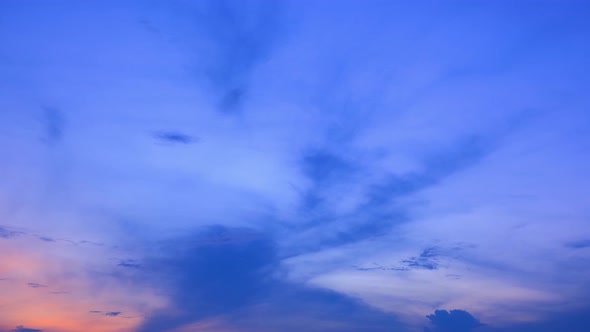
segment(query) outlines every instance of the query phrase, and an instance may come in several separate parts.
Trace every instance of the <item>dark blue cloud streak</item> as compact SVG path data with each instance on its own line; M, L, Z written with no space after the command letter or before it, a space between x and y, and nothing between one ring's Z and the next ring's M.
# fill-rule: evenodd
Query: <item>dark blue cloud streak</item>
M474 331L480 327L485 326L474 317L467 311L455 309L450 311L444 310L436 310L433 314L426 316L434 327L431 329L426 327L426 332L469 332Z
M154 134L154 137L158 140L165 143L176 144L188 144L193 143L197 141L197 139L190 135L175 131L162 131Z
M263 0L238 1L230 0L205 1L204 10L199 13L199 19L200 27L211 40L214 54L209 61L209 65L205 68L206 74L213 86L220 95L218 105L221 112L230 114L239 111L249 90L249 81L251 73L255 66L269 56L279 37L281 10L280 2Z
M142 332L166 331L213 317L222 316L227 325L246 331L272 326L273 331L362 331L372 332L396 330L404 326L394 316L369 307L358 300L330 291L305 286L284 281L274 242L266 234L247 229L232 229L214 225L202 232L165 244L166 256L154 259L147 259L145 265L146 273L158 275L151 282L157 281L157 285L170 295L171 307L151 314L137 331Z
M506 135L505 129L488 135L472 135L461 138L451 147L434 152L422 158L422 169L407 174L385 175L380 183L369 184L365 187L366 195L365 202L357 207L354 211L343 216L335 216L325 212L322 195L325 190L354 179L358 175L368 171L363 164L343 158L333 151L317 149L303 155L299 167L312 183L311 188L301 196L302 209L301 215L305 221L296 231L305 231L315 228L320 234L315 241L299 248L298 253L321 250L322 248L339 246L357 242L385 234L396 224L408 221L407 208L397 204L397 200L419 192L435 185L455 174L475 165L495 150L497 143ZM333 228L329 231L325 231L329 227ZM437 268L434 264L430 268Z
M13 332L41 332L44 330L38 329L29 328L22 326L18 326L14 329L10 331Z

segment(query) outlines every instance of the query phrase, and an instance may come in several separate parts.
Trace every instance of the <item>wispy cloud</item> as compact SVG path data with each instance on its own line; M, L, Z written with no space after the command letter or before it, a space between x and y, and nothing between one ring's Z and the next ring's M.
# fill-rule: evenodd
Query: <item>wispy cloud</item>
M141 267L141 264L140 264L134 260L129 259L127 260L123 260L118 263L117 266L127 268L136 268L136 269Z
M43 107L43 123L45 127L45 132L43 136L43 140L49 145L54 145L58 143L62 140L64 136L65 126L65 118L63 112L53 107Z
M209 1L201 8L200 20L196 21L204 36L210 40L211 57L206 60L205 74L219 93L219 99L218 106L220 111L226 113L233 113L240 110L249 91L250 77L255 66L266 59L270 54L280 36L282 10L279 2L261 0L251 2L247 4L231 0Z
M56 240L52 238L49 237L39 236L39 240L46 242L56 242Z
M577 249L581 249L590 247L590 240L578 240L580 241L575 241L566 243L566 246L570 248Z
M167 253L165 257L146 263L146 269L157 280L165 282L159 286L171 294L171 303L168 308L151 313L138 331L145 332L177 328L214 317L225 316L226 325L247 330L271 326L275 329L285 331L304 329L311 331L352 331L361 328L367 331L386 331L404 326L394 316L368 307L360 302L333 292L282 281L277 275L280 271L278 258L275 254L273 241L266 235L253 230L241 229L230 229L216 226L197 234L166 243ZM193 241L208 236L218 236L221 232L227 239L238 238L238 241L211 242ZM300 323L295 322L292 317L300 317ZM354 316L347 316L347 312L354 312ZM244 234L249 240L244 241Z
M117 311L116 311L113 311L109 312L105 312L105 316L115 317L120 315L122 313Z
M197 141L197 139L189 135L180 132L170 131L161 131L154 134L154 137L158 140L164 143L177 144L189 144L193 143Z
M22 232L20 231L13 230L10 228L2 226L0 226L0 238L2 238L7 239L16 237L25 233Z
M11 331L14 332L41 332L44 330L38 329L29 328L22 326L17 326L16 328Z
M405 259L401 262L406 265L408 269L419 269L434 270L438 269L438 261L437 257L436 248L426 248L418 257L412 257L408 259Z
M65 291L53 291L49 292L50 294L61 295L65 294L69 294L71 292Z
M28 286L32 288L44 288L49 287L45 285L38 283L30 282L26 284L28 285Z
M88 313L95 314L100 314L106 316L112 317L116 317L122 314L122 312L118 311L108 311L94 310L90 310L92 311L88 311Z

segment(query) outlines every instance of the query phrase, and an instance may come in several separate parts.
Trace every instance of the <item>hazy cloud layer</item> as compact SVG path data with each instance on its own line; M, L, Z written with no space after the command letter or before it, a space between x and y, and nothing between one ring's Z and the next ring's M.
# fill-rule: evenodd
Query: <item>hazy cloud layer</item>
M582 314L589 309L590 187L589 47L589 6L582 1L488 2L322 1L211 0L51 2L0 0L0 253L0 330L69 332L168 331L319 331L558 331L587 332L590 325Z
M156 282L170 295L171 303L168 307L149 314L147 319L138 330L143 332L170 330L220 316L226 316L225 323L230 327L244 330L267 329L286 331L306 330L311 331L388 331L392 329L403 329L404 325L392 315L369 307L360 301L329 291L282 281L280 277L282 273L279 260L275 253L275 245L268 235L249 229L233 229L220 226L210 226L203 231L164 243L162 249L167 254L157 259L147 258L146 268L151 276L146 282Z

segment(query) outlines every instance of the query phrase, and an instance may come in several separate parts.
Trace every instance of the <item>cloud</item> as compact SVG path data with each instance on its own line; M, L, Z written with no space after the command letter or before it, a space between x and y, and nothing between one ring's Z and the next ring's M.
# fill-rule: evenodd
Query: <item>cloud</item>
M359 266L354 264L352 267L359 271L374 271L378 270L385 271L400 271L423 270L438 270L440 267L440 260L443 255L442 250L438 247L431 246L425 249L417 256L413 256L399 261L400 265L396 264L384 265L373 262L372 264ZM452 279L458 280L462 276L454 274L447 274L446 277ZM463 248L458 249L454 246L453 250L459 250Z
M467 311L455 309L450 311L444 310L436 310L433 314L426 316L434 327L431 329L427 329L427 331L436 332L468 332L472 331L485 325L481 323Z
M21 229L17 230L13 227L5 226L0 226L0 238L9 239L24 236L22 239L25 240L29 236L33 237L41 241L50 243L53 242L66 242L72 244L76 243L73 241L61 239L57 239L47 236L38 234L33 231L26 229Z
M162 131L154 134L154 137L158 140L165 143L176 144L189 144L193 143L197 141L197 139L189 135L180 132L172 131Z
M151 273L160 273L172 297L173 308L155 313L149 317L138 331L144 332L171 329L201 319L226 312L248 304L262 295L266 284L264 278L269 278L265 271L277 263L273 244L265 238L247 230L233 230L218 226L214 226L191 238L180 239L167 244L169 257L145 263L145 270ZM201 240L224 238L228 241L210 242ZM176 311L181 311L181 315L171 314ZM244 236L249 240L243 241Z
M117 264L117 266L128 268L139 268L142 266L134 260L124 260Z
M433 186L437 184L444 179L468 168L474 165L492 152L494 144L500 137L491 135L487 136L483 135L467 135L458 139L449 147L440 149L432 152L421 158L422 165L419 171L411 172L404 175L393 175L388 177L380 184L373 186L370 196L370 203L374 205L377 204L385 204L399 198L404 197Z
M77 244L87 244L97 246L104 246L104 243L95 242L91 241L83 240L76 243Z
M138 22L141 26L151 33L158 35L159 35L162 33L160 29L159 29L155 26L153 24L150 20L143 18L141 19L139 19Z
M238 87L227 90L220 99L219 106L220 109L226 112L232 111L238 109L244 99L246 95L246 89L241 87Z
M88 312L92 314L101 314L106 316L115 317L116 317L123 313L119 311L106 311L96 310L92 310Z
M16 237L21 235L25 233L24 232L11 230L9 227L1 226L0 227L0 238L2 238L7 239Z
M574 241L572 242L566 243L566 247L572 248L575 249L582 249L590 247L590 241L589 239L585 239L585 240Z
M246 2L231 0L223 0L219 1L209 1L204 3L199 21L202 32L210 42L208 49L210 55L206 60L207 64L204 69L206 75L219 95L220 95L218 105L220 111L224 113L234 113L240 109L248 92L249 78L255 66L269 56L279 36L281 11L278 2L274 1L260 0Z
M310 182L310 187L302 194L300 206L300 213L306 216L306 227L313 227L319 222L325 221L325 216L329 213L331 188L351 180L352 176L359 170L357 165L334 152L327 149L321 149L317 148L304 152L298 165L302 173Z
M264 329L276 331L354 331L362 330L368 332L387 331L403 326L394 316L369 307L358 300L330 291L284 281L273 241L265 234L249 229L235 229L218 226L212 226L201 232L166 244L166 257L146 260L145 269L165 292L170 294L170 307L151 313L137 331L146 332L170 330L214 317L223 317L224 324L245 331Z
M328 150L315 149L304 154L303 156L301 165L303 172L314 184L319 185L326 184L335 181L344 181L348 175L355 170L355 166L352 162L348 161L334 153Z
M52 238L48 237L40 236L38 236L39 240L46 242L56 242L56 240Z
M246 307L227 316L228 325L236 327L245 331L277 331L294 332L299 331L322 332L354 332L358 331L375 332L406 331L410 330L393 315L371 307L361 301L333 291L289 283L277 283L268 296L264 301L255 305Z
M438 258L437 260L438 254L436 248L431 247L426 249L417 257L413 257L406 259L402 261L408 269L419 269L434 270L438 269Z
M64 126L65 122L63 113L56 108L50 107L43 107L43 121L45 128L44 140L48 145L52 145L56 144L62 140L64 135Z
M351 153L349 158L340 157L338 153L329 149L317 149L304 154L299 165L303 173L312 183L308 190L302 194L302 202L301 223L297 226L299 231L306 234L304 245L294 251L298 254L346 245L386 235L395 225L410 221L407 205L399 203L401 200L438 185L445 179L474 166L495 150L498 141L506 134L502 132L476 135L465 135L457 139L449 146L433 150L421 156L419 166L413 171L400 174L389 172L375 172L370 161L352 162L347 159L363 160ZM345 185L353 181L361 197L355 206L341 215L329 209L338 202L333 197L343 198L347 195L346 190L350 188ZM437 267L435 259L423 257L408 260L404 263L409 266L433 269ZM328 196L331 200L324 199Z
M27 328L23 326L17 326L16 328L11 331L12 332L41 332L44 330L39 329Z
M42 284L30 282L26 284L28 285L28 286L32 288L46 288L47 286Z

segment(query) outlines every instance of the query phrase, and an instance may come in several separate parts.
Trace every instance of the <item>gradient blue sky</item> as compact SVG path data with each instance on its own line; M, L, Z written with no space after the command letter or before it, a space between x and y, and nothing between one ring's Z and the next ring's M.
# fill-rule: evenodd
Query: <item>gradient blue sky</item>
M590 2L569 0L375 1L69 0L0 0L0 332L294 332L447 332L590 331L590 60Z

